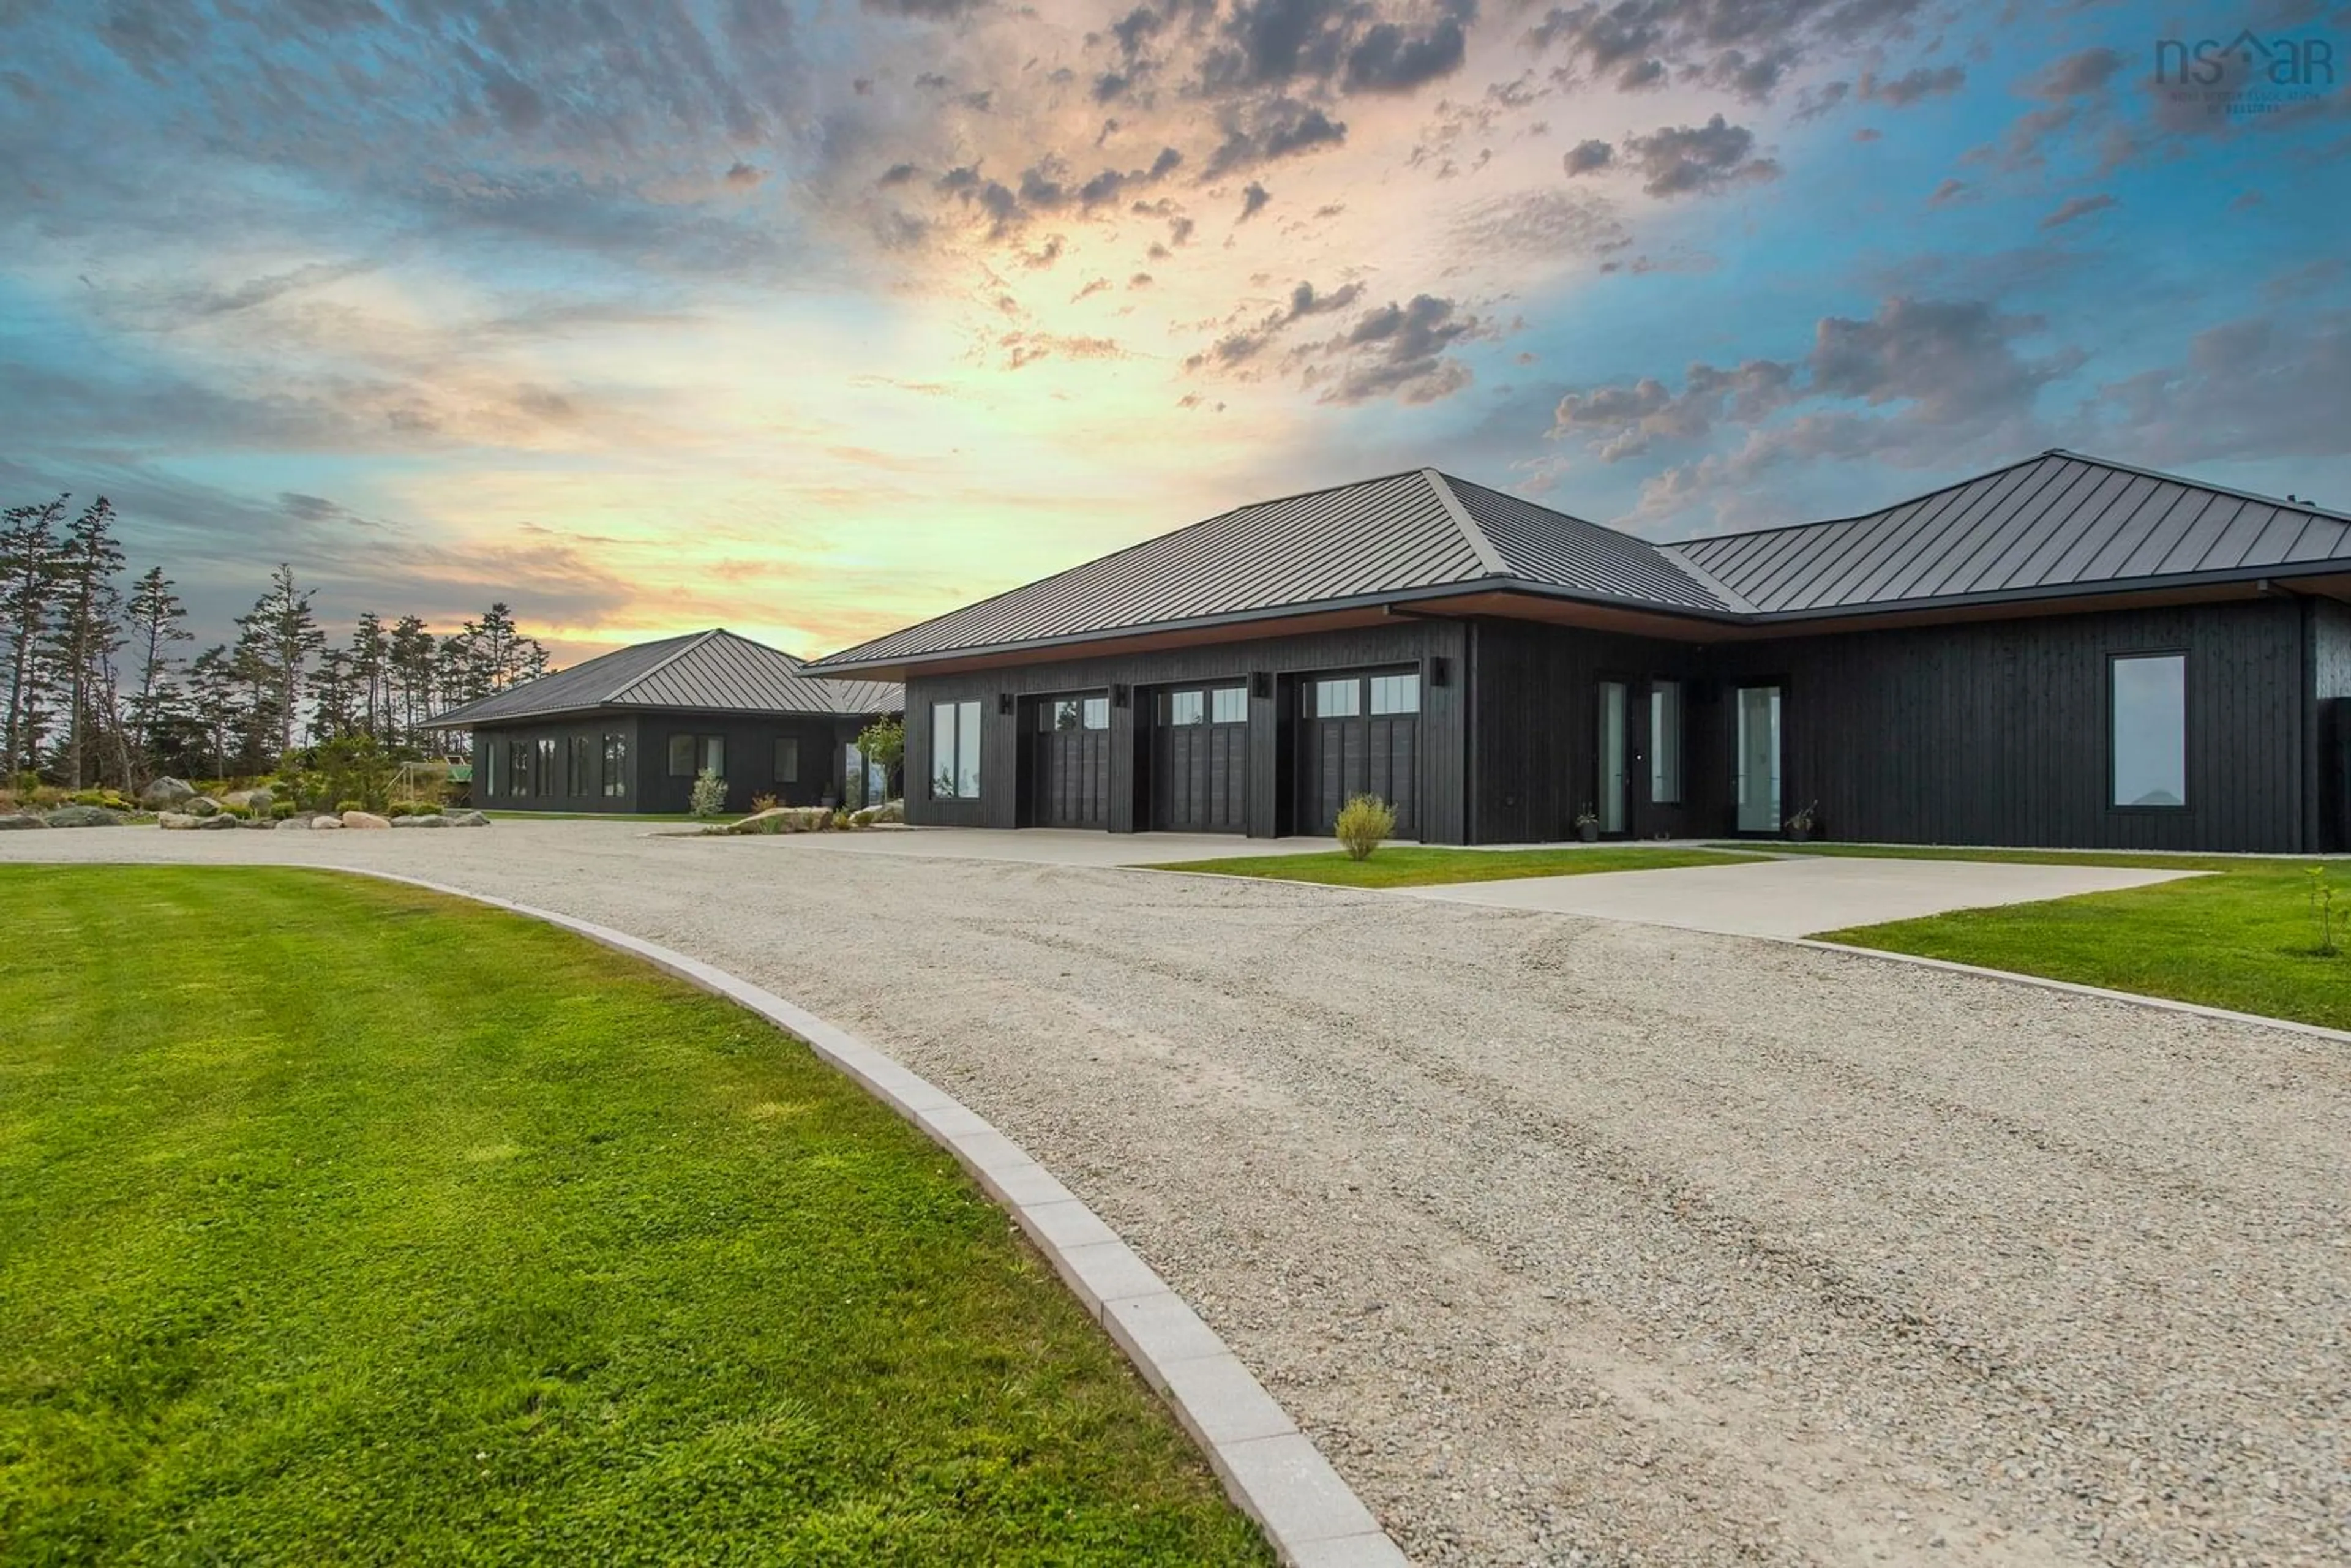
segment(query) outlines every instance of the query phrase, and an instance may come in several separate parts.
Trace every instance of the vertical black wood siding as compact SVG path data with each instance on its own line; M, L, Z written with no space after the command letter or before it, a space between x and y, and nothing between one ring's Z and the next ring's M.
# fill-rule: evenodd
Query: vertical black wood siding
M674 734L724 736L728 812L747 813L755 796L774 794L788 805L815 805L829 792L838 800L844 783L842 749L863 726L860 720L676 713L664 711L567 717L541 722L484 727L475 732L475 804L507 810L627 814L683 812L690 810L693 779L668 776L668 739ZM554 788L519 798L504 787L494 798L486 793L486 747L543 738L555 740ZM600 792L602 737L622 735L629 744L629 794L615 798ZM569 772L569 741L574 736L590 738L594 764L587 793L573 791ZM775 740L784 735L798 737L799 780L788 784L774 780ZM496 774L502 788L511 782L502 752Z
M1259 838L1295 831L1296 684L1301 677L1378 666L1416 668L1423 676L1418 742L1420 837L1434 843L1464 841L1463 759L1466 745L1463 670L1464 628L1456 621L1399 617L1389 622L1347 631L951 674L909 676L906 702L908 821L938 825L1013 827L1019 821L1019 717L1025 695L1092 688L1124 688L1125 702L1113 701L1111 716L1109 831L1128 832L1149 825L1151 702L1160 687L1245 679L1251 688L1248 732L1246 831ZM932 800L919 781L928 779L933 704L977 700L982 714L981 793L978 800ZM1433 681L1435 660L1447 663L1446 685Z

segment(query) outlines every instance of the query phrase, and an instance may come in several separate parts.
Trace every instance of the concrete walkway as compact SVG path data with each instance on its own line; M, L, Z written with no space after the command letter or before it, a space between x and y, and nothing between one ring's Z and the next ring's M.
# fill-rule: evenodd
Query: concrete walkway
M2151 884L2200 873L2091 866L1828 857L1793 857L1750 863L1475 883L1395 890L1403 895L1447 902L1573 915L1734 935L1787 938L1963 909L2032 902Z

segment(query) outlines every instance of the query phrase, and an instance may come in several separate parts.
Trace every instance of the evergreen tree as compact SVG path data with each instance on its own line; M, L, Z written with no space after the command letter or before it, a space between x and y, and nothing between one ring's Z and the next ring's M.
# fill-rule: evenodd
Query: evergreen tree
M6 658L5 727L0 727L0 772L10 773L33 765L37 750L46 673L42 655L54 615L59 541L54 529L66 510L66 496L50 502L11 508L0 516L0 651Z
M358 691L351 652L340 647L329 647L323 653L311 684L310 738L314 744L333 740L356 732L360 725L354 710Z
M49 663L62 686L66 726L61 759L68 788L78 789L90 781L91 770L120 723L114 706L114 657L122 645L120 629L120 595L113 580L125 566L124 554L113 535L114 512L107 498L99 496L68 527L57 552L52 591L55 608L48 632Z
M271 576L269 587L247 615L237 619L239 664L249 659L266 674L268 685L266 705L271 711L277 729L277 751L281 754L293 748L296 718L304 687L308 662L325 643L311 607L312 591L298 590L289 564L281 563Z
M231 737L240 727L243 711L242 695L233 658L227 647L217 644L200 653L190 666L191 712L205 740L205 772L218 778L229 772Z
M388 708L386 683L390 640L381 617L372 610L362 612L358 618L350 649L356 699L360 708L360 724L366 733L383 739Z
M396 623L388 643L387 662L398 691L399 707L397 739L411 740L420 721L435 707L434 664L436 642L418 616L402 616Z
M174 592L175 583L157 566L141 576L133 586L127 607L132 653L138 662L139 676L136 695L131 700L131 720L136 744L149 754L149 766L154 766L153 750L156 729L170 702L171 644L193 639L182 626L187 611Z

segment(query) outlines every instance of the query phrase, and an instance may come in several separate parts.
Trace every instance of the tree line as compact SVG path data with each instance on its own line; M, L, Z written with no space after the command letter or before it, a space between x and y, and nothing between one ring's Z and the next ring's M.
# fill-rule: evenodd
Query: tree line
M278 565L250 612L235 619L236 637L186 656L181 645L194 642L174 581L157 565L131 580L112 505L101 496L73 514L63 497L0 511L0 782L29 773L72 789L110 783L129 792L157 774L210 778L274 771L297 747L366 735L391 750L418 754L464 746L462 735L434 729L431 716L550 671L547 649L520 632L502 601L455 632L435 634L418 615L360 614L344 643L331 643L289 565Z

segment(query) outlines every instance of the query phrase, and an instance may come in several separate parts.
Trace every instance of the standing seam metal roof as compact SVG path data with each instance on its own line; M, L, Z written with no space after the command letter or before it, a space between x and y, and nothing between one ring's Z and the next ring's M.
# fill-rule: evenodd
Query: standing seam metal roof
M852 716L900 711L904 688L887 682L809 674L792 656L720 628L623 648L449 711L429 722L441 727L464 727L605 708L671 708L697 711Z
M2299 503L2282 503L2063 451L2054 451L1859 516L1660 545L1426 468L1243 507L831 655L814 669L908 661L1441 593L1468 586L1541 591L1664 612L1742 622L2191 576L2327 561L2351 566L2351 518Z

